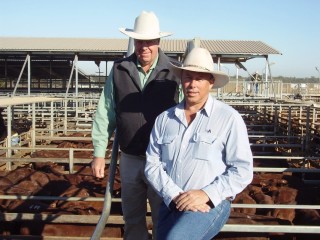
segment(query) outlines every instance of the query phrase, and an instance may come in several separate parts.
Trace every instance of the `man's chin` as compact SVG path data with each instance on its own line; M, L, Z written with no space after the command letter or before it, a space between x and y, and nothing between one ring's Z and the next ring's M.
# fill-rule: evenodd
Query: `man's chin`
M141 57L140 56L139 61L142 65L146 64L149 64L151 61L152 60L148 57Z
M192 99L192 98L196 98L197 96L197 94L195 93L189 93L189 95L188 93L186 97Z
M195 97L194 97L189 96L185 97L185 99L187 102L192 103L197 102L197 98Z

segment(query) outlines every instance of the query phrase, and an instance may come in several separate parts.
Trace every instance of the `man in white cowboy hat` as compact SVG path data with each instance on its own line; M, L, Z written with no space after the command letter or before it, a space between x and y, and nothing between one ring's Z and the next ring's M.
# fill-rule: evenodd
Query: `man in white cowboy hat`
M161 32L158 19L154 13L143 11L135 20L134 29L118 29L123 33L134 39L135 52L129 57L116 61L109 75L99 101L93 125L92 134L94 149L94 156L91 166L93 175L100 178L104 176L106 147L109 139L116 127L121 152L120 167L122 208L125 224L124 239L148 239L148 231L146 222L147 202L148 198L151 207L153 224L156 225L161 199L149 184L144 174L145 160L145 154L149 139L150 133L156 117L165 110L177 104L179 100L179 89L180 79L172 73L168 57L159 49L160 38L168 36L173 33Z
M227 104L217 100L210 95L210 88L220 88L227 84L229 79L227 75L222 72L214 70L214 63L208 50L201 48L193 48L181 67L173 66L175 74L180 77L185 100L167 110L157 117L150 137L150 141L147 151L147 160L145 172L147 178L154 188L162 198L163 202L160 208L157 235L157 239L212 239L221 229L226 222L230 214L230 201L251 182L253 175L253 161L246 128L244 121L238 112Z

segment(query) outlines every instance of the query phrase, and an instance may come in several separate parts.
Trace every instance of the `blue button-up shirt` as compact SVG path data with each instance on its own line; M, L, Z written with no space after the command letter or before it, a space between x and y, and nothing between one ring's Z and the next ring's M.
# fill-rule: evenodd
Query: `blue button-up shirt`
M233 197L240 192L252 181L253 173L253 161L246 128L245 124L241 116L236 110L224 103L209 96L204 108L198 111L194 120L188 125L184 111L184 101L158 116L151 134L150 141L146 154L147 158L145 173L147 178L162 198L167 206L179 193L193 189L202 189L208 196L215 206L228 197Z

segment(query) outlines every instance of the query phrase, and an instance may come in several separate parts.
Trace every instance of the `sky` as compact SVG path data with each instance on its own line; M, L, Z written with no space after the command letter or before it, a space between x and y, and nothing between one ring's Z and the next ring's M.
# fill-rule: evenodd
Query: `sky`
M121 27L133 28L135 18L144 10L153 12L159 17L161 31L174 32L168 39L192 39L196 37L205 40L247 40L262 41L282 53L282 55L269 55L272 76L301 77L320 77L320 73L316 69L320 69L320 0L200 0L196 1L186 0L123 0L119 1L105 0L0 0L0 37L57 37L80 38L128 38L117 30ZM264 72L265 61L261 59L248 60L244 65L250 72ZM220 69L231 75L235 73L236 67L230 64L226 64ZM92 66L83 66L88 71L98 71ZM240 75L246 76L245 72L241 70Z

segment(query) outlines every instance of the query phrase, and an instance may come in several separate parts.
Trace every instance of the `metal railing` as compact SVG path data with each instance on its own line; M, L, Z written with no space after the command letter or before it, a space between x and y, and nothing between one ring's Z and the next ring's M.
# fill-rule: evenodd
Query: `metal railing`
M286 104L252 103L248 102L241 105L248 107L247 110L254 110L243 114L254 118L258 118L267 123L257 128L261 128L281 123L287 127L278 126L270 131L271 135L268 134L252 135L248 137L265 139L280 138L287 138L293 143L283 144L282 147L295 148L305 147L306 137L311 138L308 134L318 132L319 107L310 106L309 104L291 107L291 104ZM112 156L110 163L109 177L105 193L105 198L65 198L64 201L104 201L103 211L101 216L89 216L79 217L79 215L62 217L46 214L25 214L19 213L1 214L0 220L4 221L23 220L45 220L53 222L82 222L94 224L98 222L97 227L90 239L98 239L106 224L116 221L118 223L123 224L122 216L110 216L111 204L119 199L112 199L113 184L118 152L113 145ZM297 233L320 233L320 226L299 226L255 225L226 224L221 230L227 232L268 232ZM10 147L2 146L0 150L17 150L19 151L29 149L30 151L43 150L63 150L69 152L69 157L60 159L28 159L18 158L14 156L0 158L0 162L29 161L43 161L54 160L55 162L68 163L72 173L73 163L89 163L92 159L86 159L74 158L74 151L92 151L92 149L61 148L31 147ZM254 204L250 205L244 204L231 204L235 208L272 208L319 209L318 205L275 205ZM272 172L276 173L285 172L314 173L319 173L320 169L296 168L259 168L254 169L255 172ZM311 160L315 160L318 158L309 156L303 151L302 156L254 156L255 159L269 159L273 160L282 159L295 159L304 162ZM41 140L67 140L69 137L65 137L54 136L49 139L47 135L40 136L34 134L24 137L30 141L29 137L34 136ZM282 146L276 143L264 143L260 144L252 144L252 146L269 147ZM17 197L17 199L26 200L37 199L30 196L6 196L7 199ZM52 133L62 130L50 129L34 129L35 132ZM293 131L295 121L300 124L298 133ZM278 135L279 130L286 133L288 135ZM240 105L240 103L233 103L230 105ZM70 128L66 131L73 131ZM84 138L85 141L91 138ZM114 142L118 142L115 137ZM43 195L43 200L47 197ZM316 134L313 138L317 138ZM256 125L249 125L252 127Z

